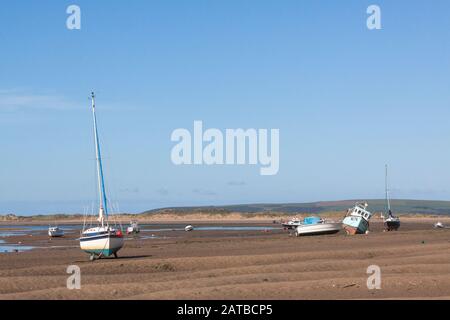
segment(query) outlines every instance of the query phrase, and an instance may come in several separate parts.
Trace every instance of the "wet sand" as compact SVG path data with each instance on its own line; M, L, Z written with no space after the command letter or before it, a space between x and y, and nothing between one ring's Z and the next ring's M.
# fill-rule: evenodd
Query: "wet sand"
M400 231L383 233L381 221L372 221L370 235L347 236L343 234L295 238L283 230L253 231L246 230L176 231L142 232L139 237L127 239L118 259L102 259L90 263L87 255L79 249L77 238L80 234L75 230L64 238L49 240L44 230L28 235L19 235L1 238L8 243L39 247L31 251L0 254L0 299L274 299L401 299L405 298L450 299L450 229L433 229L432 225L437 219L404 219ZM65 272L69 265L78 265L81 270L81 290L68 290L65 284L69 275ZM369 265L378 265L381 269L381 290L369 290L366 284L368 276L367 269ZM233 225L279 227L269 221L245 223L237 221ZM198 222L196 226L231 225L227 222ZM450 223L447 217L443 222Z

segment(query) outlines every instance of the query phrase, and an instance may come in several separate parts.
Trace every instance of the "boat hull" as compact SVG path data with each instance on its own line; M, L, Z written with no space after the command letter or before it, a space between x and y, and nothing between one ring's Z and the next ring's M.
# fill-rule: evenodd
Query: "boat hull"
M340 224L334 223L321 223L317 224L307 225L302 225L295 228L295 235L298 236L307 236L318 235L333 234L338 233L341 229L341 228Z
M87 253L107 257L116 254L123 246L124 242L123 237L115 235L102 235L104 236L92 237L84 237L80 238L80 248Z
M349 235L364 234L368 231L369 227L369 222L362 218L363 217L347 216L343 221L343 227L344 229Z
M62 237L64 236L64 232L61 231L57 232L49 231L48 233L49 237L55 238L58 237Z
M395 231L399 229L400 225L400 221L386 221L385 223L385 227L386 231Z

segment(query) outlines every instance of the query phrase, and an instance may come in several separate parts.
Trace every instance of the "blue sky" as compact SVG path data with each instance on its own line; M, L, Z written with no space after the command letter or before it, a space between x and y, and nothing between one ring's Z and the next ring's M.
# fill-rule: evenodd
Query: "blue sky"
M261 202L296 202L361 198L382 198L384 190L384 164L389 163L391 170L392 197L403 198L450 200L450 26L448 1L330 1L199 1L28 1L1 3L0 16L0 212L26 214L81 211L96 199L95 166L88 95L91 90L96 90L100 136L103 145L106 179L110 197L123 211L136 212L164 206L226 204ZM259 166L174 166L170 159L172 130L179 128L192 129L194 120L202 120L205 128L280 128L280 172L274 176L259 176ZM382 30L368 31L366 8L377 3L382 11ZM82 15L81 30L68 30L66 8L72 4L80 5Z

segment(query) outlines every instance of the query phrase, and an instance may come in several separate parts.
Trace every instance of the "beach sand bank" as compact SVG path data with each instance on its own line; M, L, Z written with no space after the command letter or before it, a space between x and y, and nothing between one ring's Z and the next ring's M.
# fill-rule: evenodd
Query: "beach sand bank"
M0 299L270 299L400 299L407 298L450 299L450 229L433 229L432 225L437 219L413 218L403 220L400 231L387 233L382 231L382 223L376 219L371 223L371 233L367 235L347 236L342 232L334 235L294 238L282 229L260 230L199 230L191 232L173 231L178 226L165 226L162 231L155 231L161 224L144 227L139 237L127 239L118 259L103 259L91 262L78 246L79 230L72 230L65 238L49 240L44 230L28 235L18 235L1 238L7 242L39 247L31 251L0 254ZM81 270L81 290L68 290L65 284L69 276L66 272L68 265L78 265ZM369 290L366 284L368 276L367 269L370 265L378 265L381 269L381 290ZM270 222L235 221L246 226L280 227ZM197 224L204 226L230 225L230 221L214 222L203 221Z

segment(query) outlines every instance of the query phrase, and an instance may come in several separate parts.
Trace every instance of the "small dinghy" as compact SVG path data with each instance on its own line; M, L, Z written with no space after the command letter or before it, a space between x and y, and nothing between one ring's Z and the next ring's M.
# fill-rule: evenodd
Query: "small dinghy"
M341 229L340 223L327 222L319 217L307 217L299 225L295 227L295 236L299 237L300 236L316 235L333 234L338 233Z
M132 221L131 220L130 225L127 229L127 234L138 234L140 231L139 225L138 225L137 221Z
M442 222L438 222L434 224L434 228L441 229L442 229L446 228L444 224Z
M189 225L185 227L185 231L188 232L195 230L193 229L195 228L191 225Z
M49 226L48 233L49 237L53 238L54 237L63 237L64 235L64 231L58 227L53 227Z

